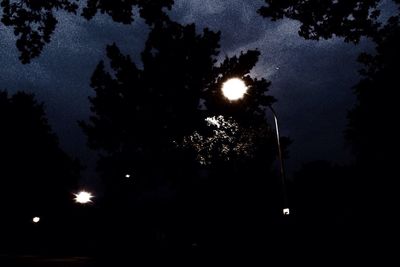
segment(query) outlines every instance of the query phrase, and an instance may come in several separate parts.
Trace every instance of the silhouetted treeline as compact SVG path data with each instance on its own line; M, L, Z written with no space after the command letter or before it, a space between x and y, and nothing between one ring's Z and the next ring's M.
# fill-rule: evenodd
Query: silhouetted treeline
M184 25L171 21L162 10L172 7L173 1L89 1L81 13L89 20L98 12L109 14L116 22L128 24L133 21L133 7L139 7L140 15L150 26L150 32L141 56L142 64L135 63L114 44L107 47L107 60L100 62L94 72L90 83L96 94L90 98L92 115L88 122L79 122L88 138L88 145L101 155L96 167L105 184L104 198L97 201L96 206L75 208L69 221L43 225L49 229L70 225L88 230L91 242L102 239L97 248L129 255L150 248L234 247L274 245L285 250L292 240L291 253L300 247L302 238L317 239L316 246L333 242L345 243L354 229L367 229L366 240L374 233L384 233L394 221L393 213L398 199L398 188L396 184L399 141L396 113L397 79L399 72L399 17L394 16L384 23L379 23L379 1L332 1L268 1L259 11L261 15L276 20L285 17L301 21L300 35L307 39L326 39L337 35L355 44L363 37L369 37L377 44L376 55L360 55L360 62L364 65L362 81L354 87L358 104L350 112L346 137L355 155L356 163L341 166L321 161L306 164L294 177L289 189L292 213L290 220L283 220L281 182L274 166L277 154L274 130L265 119L266 108L276 100L267 93L271 82L249 76L261 54L255 49L232 57L220 58L220 33L205 29L199 33L194 24ZM36 103L33 96L21 93L11 96L1 91L0 103L1 181L0 203L4 217L0 224L10 237L17 229L32 229L31 217L35 216L65 218L59 214L71 209L71 190L76 184L79 166L61 150L47 122L42 105ZM2 1L4 25L14 27L22 62L26 63L40 54L45 43L49 42L57 22L53 12L59 9L76 14L79 5L72 1ZM233 77L243 79L249 89L244 98L236 102L230 102L222 95L221 88L224 82ZM286 149L289 143L288 139L282 138Z
M2 14L2 23L7 26L12 27L17 38L16 45L20 53L20 59L22 63L28 63L34 58L39 56L43 49L46 43L49 43L58 23L56 12L61 10L73 14L80 14L84 17L89 20L93 18L97 12L105 13L111 16L114 21L126 24L133 22L134 8L138 8L141 17L149 24L151 24L166 17L163 8L170 9L174 0L154 0L150 1L146 0L115 0L111 1L107 0L87 0L81 9L79 5L79 0L22 0L18 1L6 0L1 0Z
M43 106L35 100L33 95L20 92L10 96L6 91L0 91L0 124L1 128L0 135L0 202L1 218L0 216L1 248L8 248L13 246L13 242L17 249L30 245L34 246L34 240L29 238L34 228L32 220L35 216L41 218L41 224L48 226L48 234L53 229L62 225L62 216L70 211L73 196L72 192L76 189L79 176L80 167L79 163L68 156L60 147L56 136L52 131L48 123Z
M334 36L342 37L348 42L358 43L362 37L375 37L382 25L379 16L381 12L380 0L308 0L310 1L294 0L285 1L277 0L265 0L265 5L258 10L259 14L274 21L285 17L299 21L301 24L299 31L299 35L307 39L317 40L322 39L328 39ZM392 0L396 3L400 3L398 0Z
M317 161L305 164L295 175L293 183L291 184L293 191L291 191L293 200L292 205L298 223L313 228L322 228L337 225L345 225L354 220L353 216L356 208L355 202L356 200L357 190L354 178L355 173L353 168L344 166L340 166L324 161Z
M266 5L259 10L260 15L276 20L285 17L297 20L301 23L299 34L306 39L326 39L336 36L343 37L345 41L357 43L362 37L369 37L376 45L376 52L372 54L361 53L358 61L364 65L361 71L362 79L354 88L357 99L356 105L348 114L349 123L345 133L346 140L354 154L355 162L346 167L338 167L326 162L317 162L308 164L296 175L292 190L295 197L296 217L300 221L313 225L317 222L341 224L357 226L358 231L368 231L364 238L372 240L372 236L388 237L397 221L393 212L398 202L397 167L399 144L396 105L399 70L399 15L392 9L392 15L386 22L379 18L380 12L379 0L363 1L335 1L331 0L321 1L274 1L266 0Z
M365 66L361 72L363 78L354 88L358 103L349 113L349 124L346 133L347 138L351 145L357 160L356 164L360 170L360 185L365 184L366 190L363 197L366 201L365 216L372 213L377 216L372 220L380 221L384 220L387 223L393 223L393 210L398 202L399 189L397 179L399 172L397 167L399 156L399 128L396 123L398 119L397 114L398 77L400 73L400 54L398 48L400 44L400 26L399 17L392 17L384 28L380 30L374 39L376 43L376 54L362 54L358 60Z
M272 166L277 156L275 135L266 120L266 108L275 101L273 97L267 95L269 84L265 79L252 78L249 74L257 62L260 54L257 50L244 52L237 56L226 58L218 65L220 34L207 29L198 34L194 24L182 25L169 20L154 25L141 55L143 67L139 68L128 56L123 54L115 44L107 47L110 68L102 60L93 74L91 84L97 94L90 99L93 113L89 122L80 123L88 137L90 147L103 154L97 166L105 182L106 193L104 205L110 209L111 218L118 218L112 227L126 235L130 231L134 235L131 240L154 243L170 242L189 246L198 239L213 240L241 224L247 225L236 233L242 234L250 229L259 215L259 222L267 213L272 224L280 212L282 197L279 181ZM221 89L224 82L233 77L243 79L248 87L248 92L242 100L231 102L223 96ZM145 235L148 230L146 238L137 235Z

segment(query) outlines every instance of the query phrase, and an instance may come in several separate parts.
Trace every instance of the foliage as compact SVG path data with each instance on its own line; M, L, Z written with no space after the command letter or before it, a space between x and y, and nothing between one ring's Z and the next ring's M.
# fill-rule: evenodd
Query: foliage
M1 5L3 9L2 23L7 26L10 26L14 28L14 34L19 37L16 42L16 46L20 52L20 59L22 63L29 63L31 59L39 56L42 51L45 44L50 42L51 36L54 32L58 22L54 14L54 10L63 10L70 13L76 13L78 6L74 1L62 0L22 0L18 1L2 0Z
M359 42L360 38L364 36L370 37L376 34L380 26L378 18L381 11L379 8L379 0L309 0L305 1L301 0L289 0L285 1L277 0L265 0L265 6L261 7L258 11L261 16L276 20L281 19L285 17L299 21L301 24L298 34L306 39L312 39L316 40L323 39L328 39L334 36L343 37L346 41L355 43ZM396 0L395 2L400 3Z
M101 149L107 153L129 153L133 164L140 168L143 161L156 159L158 155L168 155L175 147L174 143L181 143L185 137L191 135L206 118L213 115L225 115L233 118L243 125L249 124L249 119L258 126L265 120L262 105L273 103L273 98L263 95L266 91L269 83L264 80L253 79L248 75L251 68L255 65L259 52L250 51L233 58L228 58L216 67L218 51L219 34L205 29L202 35L197 34L194 25L183 26L173 22L166 22L155 27L150 34L144 52L142 53L143 69L138 69L128 56L124 56L115 45L108 46L108 55L113 73L106 72L103 61L99 64L92 78L92 83L97 95L91 99L93 115L89 124L81 123L89 138L89 145L95 149ZM245 79L251 93L241 103L228 103L219 89L224 81L231 77L239 77ZM198 107L202 101L206 109ZM216 105L221 102L221 107Z
M396 120L396 111L397 81L399 70L399 64L400 60L398 50L400 43L400 26L398 17L392 17L384 28L380 30L375 40L377 44L376 55L367 54L363 54L359 57L359 61L365 66L361 72L363 79L354 87L358 102L357 106L349 113L349 126L346 134L349 141L351 142L353 149L359 160L365 163L369 162L375 165L383 166L389 163L395 158L394 154L398 145L397 141L398 129L394 124Z
M273 97L267 95L269 82L264 79L252 78L249 73L257 62L260 53L256 51L243 52L239 55L224 59L218 64L220 33L205 29L199 34L194 24L183 25L167 20L162 23L154 24L142 53L142 64L140 68L114 44L107 48L108 63L100 62L93 74L91 84L96 94L90 99L92 114L89 122L81 122L91 148L101 152L102 156L98 164L98 169L106 184L107 196L113 211L134 224L145 221L144 225L155 224L167 229L175 241L196 232L218 227L207 223L200 227L201 222L210 221L222 206L228 215L219 214L214 218L221 223L232 216L255 214L267 194L272 201L267 205L277 207L279 200L274 182L273 163L276 158L276 141L266 120L265 109L275 101ZM244 79L249 91L244 98L236 102L230 102L222 95L221 88L223 83L232 77ZM125 173L132 173L132 182L127 181ZM135 206L135 214L129 213L131 205ZM194 229L181 236L189 226ZM222 123L222 127L218 128L214 123ZM241 201L239 209L236 204Z
M115 0L111 1L107 0L88 0L86 6L83 10L82 14L85 18L89 19L93 18L98 11L102 13L106 13L112 17L114 21L126 24L129 24L133 22L133 7L135 6L139 8L139 12L142 18L149 24L162 20L166 18L166 14L163 12L163 8L171 9L174 2L173 0L154 0L150 1L146 0Z
M1 21L5 26L12 27L17 38L16 45L20 53L20 59L23 64L30 63L32 59L38 57L41 53L45 45L51 41L51 37L55 30L58 22L56 14L57 11L63 11L74 14L78 14L79 4L79 0L2 0L1 5L3 12ZM170 9L174 0L154 0L150 1L146 0L115 0L111 1L107 0L87 0L86 6L82 10L82 16L89 20L93 18L98 11L108 14L114 21L126 24L133 22L133 7L139 8L140 16L149 24L166 19L166 15L162 9L166 8Z
M13 223L18 218L23 218L20 222L29 222L33 216L49 215L66 208L72 202L71 194L76 185L79 173L80 165L61 150L56 136L51 130L44 112L43 104L38 104L32 95L20 92L10 96L4 91L0 91L0 122L2 130L0 134L0 161L2 165L0 173L1 190L0 195L0 206L4 217Z

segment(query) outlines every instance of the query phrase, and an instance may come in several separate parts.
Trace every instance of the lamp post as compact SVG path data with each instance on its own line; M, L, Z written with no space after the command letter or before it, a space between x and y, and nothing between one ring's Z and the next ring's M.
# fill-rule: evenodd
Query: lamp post
M77 194L73 194L75 195L75 202L81 204L87 204L92 202L93 195L91 193L84 191L82 191Z
M283 200L283 209L282 211L284 216L288 216L290 214L290 210L288 206L288 202L286 188L286 176L284 164L282 148L281 147L279 126L277 114L276 113L272 106L268 105L268 107L272 113L274 118L276 134L277 143L278 151L278 156L280 164L280 170L282 186ZM233 78L228 80L223 84L222 89L222 93L228 100L232 101L236 101L242 99L247 92L248 89L243 80L237 78Z

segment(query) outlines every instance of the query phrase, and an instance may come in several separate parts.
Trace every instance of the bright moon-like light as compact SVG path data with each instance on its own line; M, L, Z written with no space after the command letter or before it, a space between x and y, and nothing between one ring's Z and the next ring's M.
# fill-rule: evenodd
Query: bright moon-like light
M126 178L130 178L132 176L130 174L126 174L125 176Z
M38 223L40 221L40 217L35 217L32 219L33 223Z
M93 198L93 195L91 193L84 191L82 191L77 194L73 194L75 195L75 201L78 203L82 204L86 204L92 202L91 198Z
M248 89L243 80L236 78L232 78L225 82L222 87L222 91L224 96L228 99L232 101L238 100L244 97Z

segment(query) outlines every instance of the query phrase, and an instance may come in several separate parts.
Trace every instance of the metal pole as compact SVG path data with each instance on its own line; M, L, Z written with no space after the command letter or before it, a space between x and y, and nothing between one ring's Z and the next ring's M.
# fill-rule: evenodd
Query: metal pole
M284 165L283 154L281 146L280 136L280 132L279 127L278 118L275 111L272 107L273 106L268 106L272 113L274 117L276 134L278 150L278 155L280 163L280 170L282 183L283 203L283 214L285 215L289 215L289 211L287 195L286 188L286 175Z

